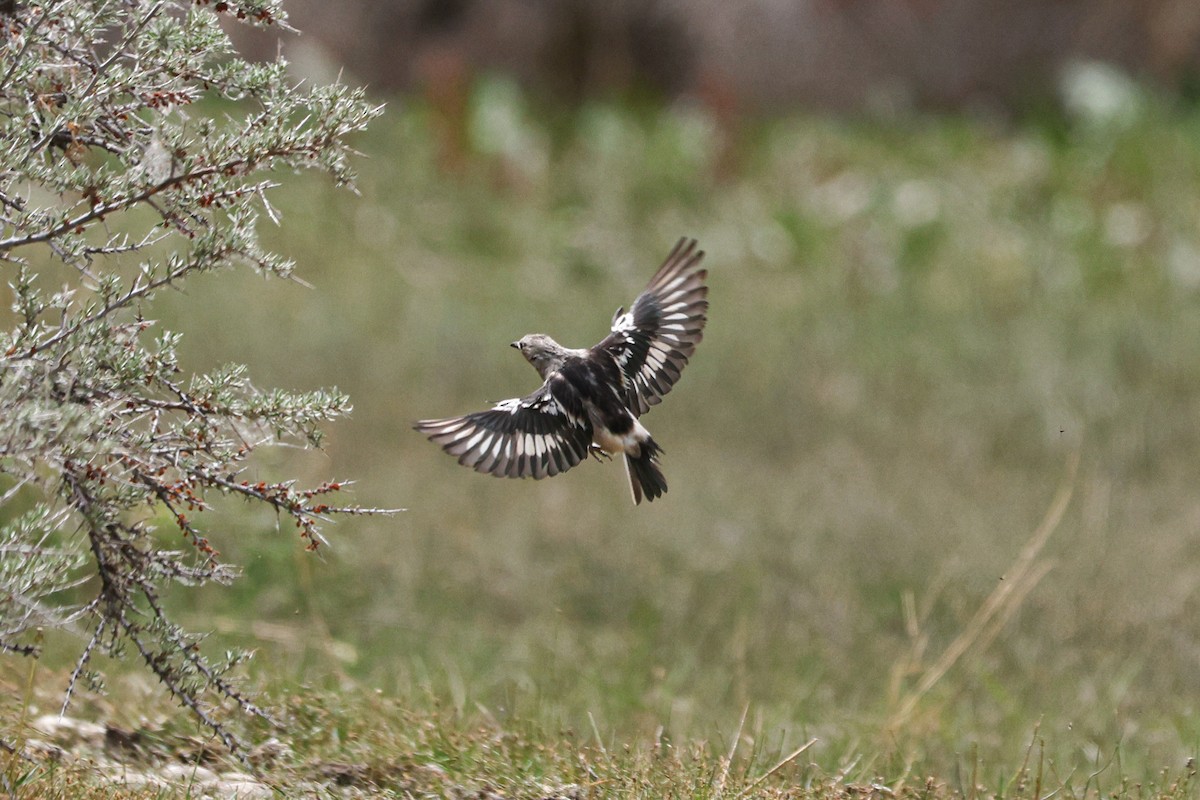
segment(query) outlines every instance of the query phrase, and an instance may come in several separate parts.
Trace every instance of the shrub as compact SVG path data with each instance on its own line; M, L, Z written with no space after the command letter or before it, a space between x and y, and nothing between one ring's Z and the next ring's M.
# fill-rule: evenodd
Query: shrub
M260 248L255 229L262 215L279 222L268 200L274 171L316 168L351 186L347 137L380 113L359 90L338 84L305 89L288 78L285 62L249 63L236 55L222 24L287 25L277 0L187 3L182 0L30 0L0 7L0 271L11 291L13 316L0 333L0 602L0 649L36 658L42 628L82 628L87 634L64 698L64 709L80 679L98 680L89 663L97 651L136 659L236 753L241 744L212 710L228 700L252 715L268 715L229 678L242 653L206 656L197 637L169 619L161 599L170 586L230 581L236 574L211 544L201 513L225 497L272 507L311 550L321 544L321 524L334 514L377 512L334 503L338 482L303 488L293 481L250 482L242 474L255 448L285 441L319 446L322 424L349 411L348 399L336 390L296 393L256 388L239 365L188 378L177 360L179 337L142 316L155 293L201 273L241 265L273 277L292 278L292 263ZM155 526L177 529L186 546L167 550Z

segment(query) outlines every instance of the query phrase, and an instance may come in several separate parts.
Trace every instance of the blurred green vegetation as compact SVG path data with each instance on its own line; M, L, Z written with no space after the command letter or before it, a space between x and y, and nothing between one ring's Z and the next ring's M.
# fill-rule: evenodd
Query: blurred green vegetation
M264 224L266 244L297 260L306 287L239 274L211 275L158 298L145 313L183 335L184 365L199 371L229 361L248 363L258 386L339 387L354 399L353 418L330 429L323 455L277 450L257 462L262 477L354 478L353 501L409 509L393 519L343 520L315 559L272 518L234 506L206 514L219 550L246 570L237 585L174 600L193 625L260 649L256 667L272 684L354 682L416 705L438 702L465 714L571 729L624 739L729 740L741 715L780 752L818 735L811 759L833 766L863 752L895 758L878 769L953 768L965 754L1016 767L1037 730L1061 764L1097 764L1119 747L1124 770L1143 775L1196 754L1200 738L1200 113L1140 97L1136 114L1105 120L1074 118L1010 126L950 116L867 122L796 117L725 130L697 108L646 111L595 103L567 117L532 107L509 85L492 81L475 92L467 125L471 152L457 172L440 168L439 121L417 101L398 101L363 139L359 198L310 177L287 177L273 196L283 226ZM535 389L538 378L507 343L537 329L575 347L599 340L615 307L629 304L679 235L696 236L708 253L712 302L707 336L676 390L644 420L664 447L670 492L660 503L634 508L620 465L588 463L551 481L499 481L464 470L409 428L413 419L462 413ZM988 647L972 647L932 689L900 732L883 730L898 697L968 624L1043 517L1074 453L1082 455L1071 504L1042 555L1051 568Z

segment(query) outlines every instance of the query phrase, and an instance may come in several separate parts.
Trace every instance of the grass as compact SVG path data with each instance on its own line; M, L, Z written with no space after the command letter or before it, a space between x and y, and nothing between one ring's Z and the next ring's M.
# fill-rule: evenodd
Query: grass
M953 768L941 777L920 771L915 765L848 748L840 751L836 762L811 756L820 739L797 742L764 729L762 715L745 713L715 740L675 740L660 729L651 736L615 740L591 726L583 730L548 728L528 718L501 722L482 709L464 716L430 695L395 697L357 687L333 691L288 683L275 700L287 726L287 744L251 756L254 764L284 796L515 797L558 798L600 797L791 798L908 798L930 800L987 797L1035 800L1054 796L1132 798L1194 798L1195 770L1192 762L1134 779L1123 774L1122 751L1108 752L1087 768L1056 762L1036 728L1009 766L989 765L974 751L961 754ZM141 687L143 709L161 720L132 730L110 721L109 739L125 737L121 744L100 748L70 747L76 758L18 765L8 785L22 797L76 797L159 798L200 796L192 776L231 767L211 738L187 729L148 687ZM138 787L99 778L118 755L124 765L118 773L131 782L184 765L173 786ZM118 720L120 709L96 707Z
M440 173L427 110L399 102L363 140L361 199L301 176L276 193L284 226L263 232L316 290L231 273L192 283L146 312L184 335L184 363L199 370L229 360L248 362L259 385L339 386L355 400L354 418L330 430L325 454L272 453L258 463L263 476L356 479L355 500L410 509L401 518L342 522L323 557L304 555L290 533L236 505L210 514L215 544L246 573L233 588L172 598L194 625L260 652L249 677L288 710L294 752L278 774L313 781L333 762L361 769L350 783L421 795L490 789L530 798L573 783L601 796L886 795L921 797L1194 796L1185 764L1198 750L1200 444L1200 114L1145 98L1137 117L1105 126L1078 121L999 127L968 119L925 117L871 123L798 117L745 129L730 174L715 168L723 134L698 110L639 113L603 103L548 123L516 93L487 85L474 100L475 119L507 120L503 138L476 129L478 152L459 176ZM613 309L632 300L677 236L695 235L709 253L712 311L708 334L678 387L645 421L665 448L670 494L651 506L631 507L620 467L589 464L549 482L495 481L462 469L409 429L412 419L464 412L533 389L537 379L506 343L536 329L574 346L599 340ZM114 682L115 705L88 698L80 711L173 735L195 735L148 690ZM53 638L38 691L60 688L56 664L77 644ZM810 738L811 748L767 774Z

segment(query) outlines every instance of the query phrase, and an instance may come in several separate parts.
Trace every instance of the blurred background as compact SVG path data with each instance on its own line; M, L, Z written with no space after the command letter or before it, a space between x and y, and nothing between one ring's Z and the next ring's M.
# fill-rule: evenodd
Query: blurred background
M1037 731L1064 771L1119 755L1127 772L1178 766L1200 747L1200 175L1200 4L1183 0L889 0L574 2L491 0L317 2L289 3L298 36L241 39L248 52L269 58L280 46L299 76L366 83L389 110L361 141L359 197L310 176L286 176L273 198L284 219L262 233L314 289L234 273L198 279L146 311L183 335L184 365L199 371L244 361L260 386L339 386L354 399L353 418L331 427L324 453L273 450L255 462L259 478L354 479L353 501L409 509L395 518L340 521L316 558L270 517L235 504L207 515L216 546L246 572L234 587L174 599L195 626L258 649L260 674L313 684L352 683L491 720L525 719L636 743L667 737L727 742L741 715L767 751L821 737L811 757L832 769L868 752L879 774L954 767L976 752L987 764L1017 766ZM496 480L461 468L410 428L412 420L468 412L536 388L536 375L506 343L537 329L575 347L599 341L616 306L629 304L680 235L696 236L709 254L711 312L707 336L674 392L645 419L664 447L669 495L635 509L620 464L587 464L547 482ZM1026 567L1017 559L1062 490L1070 502ZM975 613L1014 575L1022 580L984 631ZM939 673L939 657L962 635L968 646Z
M362 0L338 4L299 0L288 5L293 23L304 35L283 40L284 53L303 68L347 72L382 92L428 90L482 71L503 73L556 100L577 102L613 91L644 93L667 99L692 96L716 105L757 112L805 108L848 112L902 108L1013 111L1052 101L1059 72L1074 60L1100 60L1168 86L1194 88L1196 67L1200 62L1200 6L1190 0L1149 0L1133 4L1119 0L806 0L755 0L734 4L711 0L574 0L565 4L536 0ZM280 43L274 31L246 44L261 55L272 56Z

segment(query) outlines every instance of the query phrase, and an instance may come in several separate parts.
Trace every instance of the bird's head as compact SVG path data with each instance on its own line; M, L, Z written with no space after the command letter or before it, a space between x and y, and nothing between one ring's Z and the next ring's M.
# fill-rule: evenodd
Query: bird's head
M565 352L564 348L547 335L543 334L529 334L516 341L512 342L511 346L519 350L528 362L533 365L544 378L552 371L561 365Z

